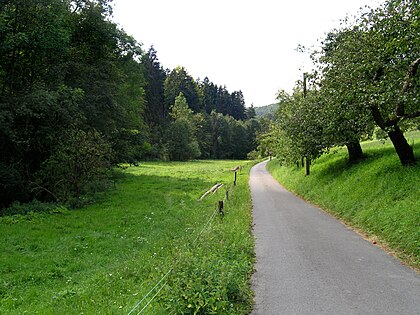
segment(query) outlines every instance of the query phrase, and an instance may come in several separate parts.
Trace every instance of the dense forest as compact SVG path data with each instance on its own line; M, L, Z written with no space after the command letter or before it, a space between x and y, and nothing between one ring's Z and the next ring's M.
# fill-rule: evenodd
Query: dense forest
M257 107L255 108L255 112L257 117L263 117L267 118L272 119L275 117L275 113L277 112L279 105L278 103L274 103L276 104L264 105L266 106Z
M309 50L315 70L304 74L292 93L280 90L277 96L278 104L273 104L266 115L252 106L246 109L242 91L229 92L226 86L217 85L208 78L194 79L183 66L167 70L160 64L156 50L152 47L146 49L112 21L112 0L3 0L0 6L0 209L16 201L25 202L33 200L66 202L79 199L82 195L107 187L112 169L125 163L136 164L142 160L237 159L266 156L270 151L285 164L306 164L308 173L311 162L335 146L347 146L350 163L364 159L360 141L374 137L391 139L402 165L416 164L412 145L404 138L404 131L420 127L419 76L420 52L420 5L418 1L388 0L374 9L369 9L355 17L343 20L339 28L328 32L318 48Z
M412 144L408 143L404 135L407 130L420 128L420 77L418 69L420 64L420 5L419 1L388 0L377 8L368 10L353 18L348 17L342 21L340 28L330 31L323 40L320 48L309 50L315 69L311 72L305 73L291 94L280 90L277 97L279 107L275 119L269 126L269 131L260 136L260 150L265 151L270 150L285 164L306 165L306 171L309 175L310 163L332 148L339 146L347 146L350 162L355 162L365 158L359 142L373 137L390 139L402 165L408 166L416 163Z
M244 159L256 146L255 134L259 127L254 110L245 108L244 97L241 91L229 92L226 87L212 83L207 77L203 80L194 80L185 68L164 69L158 59L156 50L152 47L145 51L139 43L111 21L112 9L111 0L3 0L0 6L0 208L16 201L24 202L36 199L44 201L68 201L106 184L110 169L122 163L136 163L143 159L182 160L197 158L225 159L230 158Z

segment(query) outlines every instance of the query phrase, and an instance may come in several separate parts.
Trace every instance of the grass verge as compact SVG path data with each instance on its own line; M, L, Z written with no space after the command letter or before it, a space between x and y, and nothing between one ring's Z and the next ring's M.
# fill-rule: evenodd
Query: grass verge
M249 163L241 161L195 161L187 163L145 163L138 167L129 167L124 171L125 176L117 185L117 189L100 195L102 201L87 207L70 211L63 209L46 213L33 213L0 218L2 241L0 245L0 314L127 314L158 281L170 270L166 286L142 314L247 314L252 308L252 294L249 284L253 259L253 239L250 232L251 218L251 201L248 185ZM238 176L238 184L231 192L225 208L226 213L223 219L216 216L207 229L202 229L216 209L217 201L225 196L224 188L198 204L197 199L218 181L228 186L233 182L233 173L228 170L239 164L246 165ZM133 313L137 314L148 302L146 298Z
M310 176L305 176L302 168L280 166L277 160L271 161L268 165L268 169L277 180L290 190L333 214L348 224L358 229L401 259L407 264L419 270L420 266L420 186L419 182L420 174L420 162L416 166L402 167L392 145L388 142L371 141L361 144L367 159L351 166L347 162L347 153L345 149L339 149L320 158L312 165ZM407 135L409 142L413 144L418 160L420 161L420 132L416 131Z

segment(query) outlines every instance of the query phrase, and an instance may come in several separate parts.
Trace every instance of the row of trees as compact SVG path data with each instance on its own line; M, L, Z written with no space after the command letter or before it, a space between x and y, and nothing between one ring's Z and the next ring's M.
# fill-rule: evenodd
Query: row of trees
M303 80L290 96L282 91L277 95L280 106L277 116L269 131L262 139L263 146L270 147L283 160L288 163L295 163L305 157L309 161L317 158L324 152L335 146L347 146L350 161L355 161L364 157L359 141L371 137L375 129L380 129L392 142L403 166L416 163L413 149L406 141L403 132L410 128L419 127L420 107L420 78L418 71L420 60L420 25L419 21L420 5L418 1L388 0L378 8L362 14L353 23L347 22L345 27L330 32L322 43L321 49L312 52L312 58L316 66L316 71L305 75Z
M224 115L213 110L210 114L202 113L194 113L190 107L184 94L181 92L175 99L175 103L171 108L170 115L172 119L166 131L168 141L165 149L168 155L171 160L186 160L199 157L204 158L229 159L233 158L244 159L247 157L247 153L255 149L257 145L256 140L256 135L260 127L259 122L255 119L250 119L245 121L237 120L228 115Z
M169 71L162 68L153 47L145 54L139 44L111 21L111 0L5 0L0 3L0 207L8 205L15 200L28 201L35 197L44 200L67 200L81 195L103 183L109 169L119 163L127 162L132 163L145 158L185 159L197 157L212 158L242 158L255 146L254 133L257 123L246 119L252 116L252 111L246 111L242 92L229 93L225 87L216 86L207 79L194 81L183 67Z
M225 86L219 86L211 82L207 77L202 81L193 79L184 67L178 67L170 71L162 67L158 59L156 51L152 46L147 53L143 54L141 61L144 67L145 76L148 81L145 96L146 100L145 119L149 126L153 127L165 124L169 116L170 107L174 104L175 98L182 92L188 103L190 108L196 113L205 113L209 114L214 111L230 116L237 120L243 120L248 118L243 94L240 90L230 93Z
M152 46L148 52L143 55L141 60L147 80L147 85L145 89L145 97L146 103L144 116L150 135L150 140L153 145L148 153L148 157L157 157L161 159L184 160L195 158L212 158L216 159L225 158L245 158L249 152L256 148L255 134L259 126L256 117L254 107L246 108L243 93L239 91L229 92L225 86L219 86L211 82L207 77L203 80L194 80L183 67L177 67L171 71L165 70L160 64L155 50ZM173 116L173 111L176 107L177 101L187 106L190 111L186 119L179 119L178 115ZM195 148L182 150L180 143L188 143ZM186 128L191 130L193 137L189 137ZM182 127L178 126L187 122L189 123Z

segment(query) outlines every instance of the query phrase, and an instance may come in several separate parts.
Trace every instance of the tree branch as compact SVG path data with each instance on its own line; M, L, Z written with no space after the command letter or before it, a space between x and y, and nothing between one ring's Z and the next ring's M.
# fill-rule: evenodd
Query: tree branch
M374 120L379 127L384 130L385 130L386 126L386 124L383 118L381 112L380 114L379 108L375 105L371 105L370 107Z
M80 9L81 5L81 1L76 1L78 0L74 1L75 3L73 7L73 9L71 13L74 14Z
M36 186L36 188L32 188L31 191L34 192L38 188L38 192L36 192L37 195L40 191L44 191L50 194L56 201L60 199L56 196L56 195L46 188L42 186L35 181L34 181L32 182L31 183L31 184L35 184Z
M402 91L402 93L407 93L408 89L409 91L410 84L413 78L416 74L420 64L420 58L418 58L410 64L407 73L403 86ZM405 110L403 102L400 100L397 105L396 110L395 108L395 113L397 117L401 117L412 118L406 115L405 114Z
M418 58L410 64L407 74L406 79L403 86L402 92L405 93L407 92L412 79L416 74L420 64L420 58Z
M405 115L405 118L413 118L420 117L420 111L418 111L407 115Z

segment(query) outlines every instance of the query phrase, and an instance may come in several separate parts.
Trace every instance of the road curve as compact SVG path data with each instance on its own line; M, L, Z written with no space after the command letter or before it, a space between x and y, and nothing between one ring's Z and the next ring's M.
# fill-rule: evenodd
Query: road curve
M251 315L288 314L393 314L420 314L420 277L412 270L402 265L398 261L347 228L334 218L285 190L265 169L266 161L253 167L251 171L250 184L253 202L253 213L256 254L256 271L252 278L252 287L255 293L255 308Z

